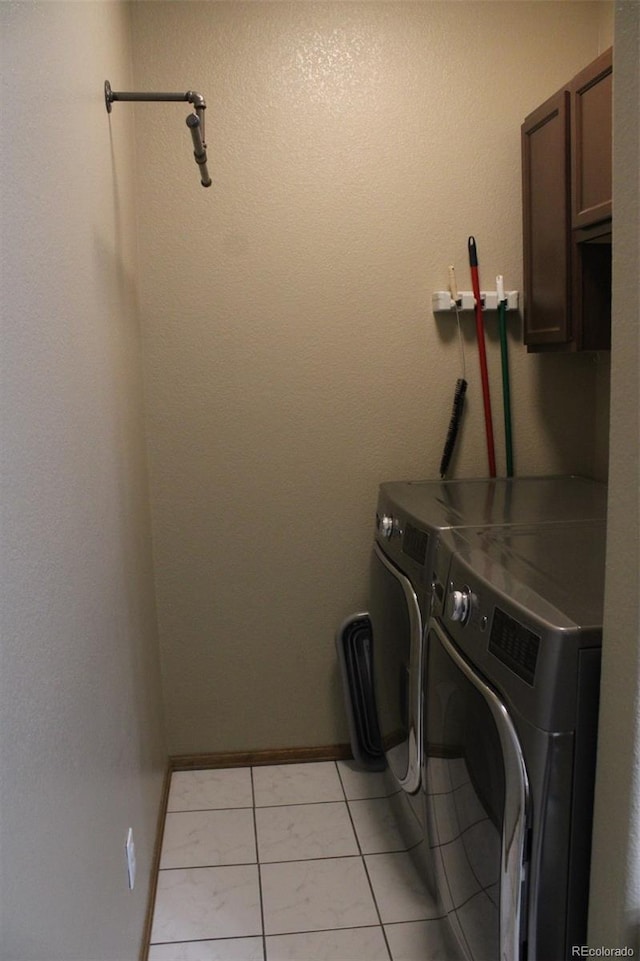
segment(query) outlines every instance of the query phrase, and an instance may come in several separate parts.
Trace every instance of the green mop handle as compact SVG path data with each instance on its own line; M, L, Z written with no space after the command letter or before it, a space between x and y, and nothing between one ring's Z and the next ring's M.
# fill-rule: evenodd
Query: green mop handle
M498 296L499 324L499 334L501 350L501 359L504 415L506 457L506 469L507 477L513 477L512 427L511 420L510 387L506 323L506 315L507 301L504 295L502 275L496 277Z

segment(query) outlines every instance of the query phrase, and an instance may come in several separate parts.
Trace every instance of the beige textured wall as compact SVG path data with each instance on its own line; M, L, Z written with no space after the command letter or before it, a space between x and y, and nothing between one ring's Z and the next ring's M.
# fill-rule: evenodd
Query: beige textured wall
M607 40L607 13L600 3L567 3L213 3L135 3L133 14L136 82L141 89L199 89L207 99L207 134L213 188L200 188L181 106L136 106L142 310L154 542L165 700L172 753L335 743L348 739L334 652L334 631L344 617L366 605L366 576L377 487L383 479L437 476L459 362L455 324L431 314L431 292L447 286L447 264L456 263L460 289L470 289L466 237L477 236L482 286L490 288L502 272L508 288L521 289L520 124L526 114L599 53ZM520 322L510 321L516 470L521 474L573 471L603 474L601 403L606 402L607 379L593 357L528 356L520 345ZM457 477L484 474L486 466L472 319L464 319L469 403L454 468ZM487 321L499 470L503 471L500 368L494 320Z
M107 119L102 86L109 74L130 82L130 25L127 7L118 3L2 3L0 9L2 83L1 238L2 312L0 398L1 559L0 776L0 957L8 961L134 961L140 947L166 751L162 729L142 409L140 343L136 304L136 260L132 117L123 111ZM138 873L134 892L128 891L124 843L130 825L136 842Z
M636 957L640 951L640 450L640 187L638 173L640 162L640 6L636 3L616 3L616 41L614 58L614 250L611 417L611 455L606 594L603 652L603 665L590 914L589 944L634 948Z

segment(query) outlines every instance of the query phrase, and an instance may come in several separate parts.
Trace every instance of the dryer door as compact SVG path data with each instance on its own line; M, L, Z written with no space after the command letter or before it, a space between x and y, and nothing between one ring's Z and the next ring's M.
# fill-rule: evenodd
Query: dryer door
M424 785L430 842L433 848L439 900L466 956L474 961L517 961L524 956L525 920L521 915L524 897L526 840L529 809L528 779L518 738L504 703L463 658L437 620L431 620L428 633L428 661L426 675Z
M372 628L372 651L374 686L382 744L390 768L399 784L409 793L417 791L420 781L421 744L420 701L422 670L421 664L423 629L419 603L411 582L384 554L376 543L373 550L370 569L369 612Z

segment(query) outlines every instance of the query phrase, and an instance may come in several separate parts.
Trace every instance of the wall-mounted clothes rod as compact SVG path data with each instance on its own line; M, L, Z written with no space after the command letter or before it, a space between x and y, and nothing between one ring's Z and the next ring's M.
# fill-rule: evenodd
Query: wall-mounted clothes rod
M206 105L204 98L199 92L189 90L184 93L164 92L145 92L113 91L109 82L105 80L104 89L105 101L107 112L111 114L113 102L187 102L193 104L195 112L191 114L185 119L192 137L194 149L194 157L199 167L202 187L210 187L212 182L208 173L204 121L204 112Z

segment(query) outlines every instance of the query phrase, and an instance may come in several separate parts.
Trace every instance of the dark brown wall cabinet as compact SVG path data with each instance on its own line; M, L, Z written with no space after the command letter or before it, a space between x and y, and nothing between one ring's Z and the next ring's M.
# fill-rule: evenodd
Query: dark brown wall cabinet
M522 126L524 265L524 341L529 351L609 349L610 345L611 304L611 243L612 53L610 49L577 75L574 79L528 116Z

